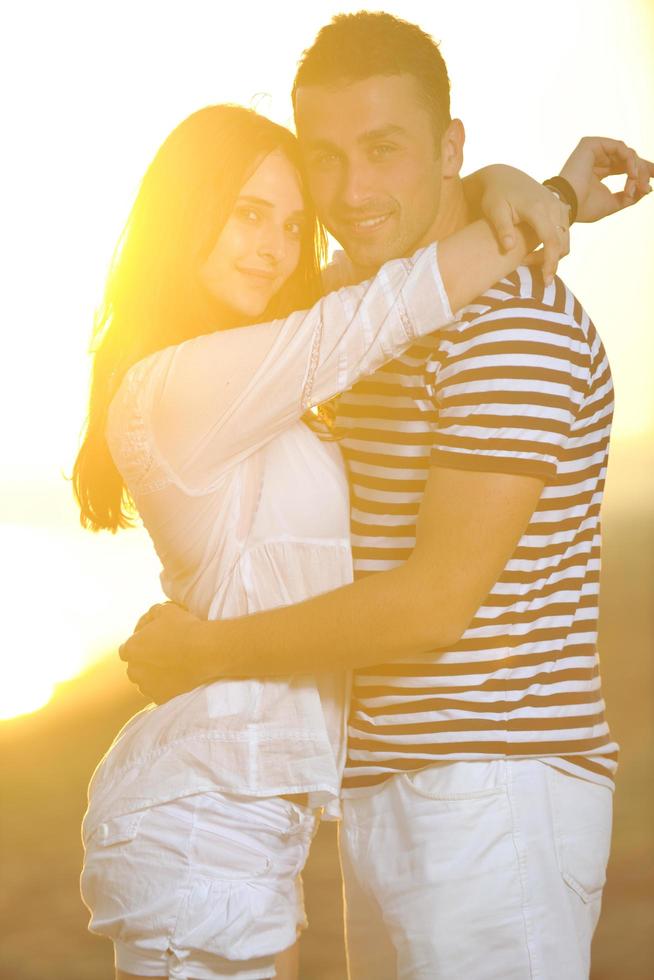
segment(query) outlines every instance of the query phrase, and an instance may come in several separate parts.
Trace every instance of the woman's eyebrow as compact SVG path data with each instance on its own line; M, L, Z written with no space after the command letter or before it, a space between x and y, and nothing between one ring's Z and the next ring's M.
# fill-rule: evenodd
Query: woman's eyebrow
M238 202L243 202L266 207L270 208L274 208L274 203L266 199L260 198L255 196L245 195L239 195Z
M275 207L275 203L266 199L249 195L240 195L237 200L238 203L246 203L254 205L261 206L271 209ZM291 217L304 218L306 217L306 211L303 209L299 209L291 212Z

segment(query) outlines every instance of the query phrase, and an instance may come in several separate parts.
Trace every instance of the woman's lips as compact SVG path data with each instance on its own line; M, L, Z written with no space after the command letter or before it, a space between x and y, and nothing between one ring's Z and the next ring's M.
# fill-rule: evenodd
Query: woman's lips
M253 284L264 286L274 282L277 277L277 273L267 270L263 270L252 268L237 267L238 272L247 278Z

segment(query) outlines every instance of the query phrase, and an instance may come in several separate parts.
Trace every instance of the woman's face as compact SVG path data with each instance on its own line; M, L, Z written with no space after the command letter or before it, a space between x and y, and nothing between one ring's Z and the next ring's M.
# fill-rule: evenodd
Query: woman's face
M242 187L235 205L212 250L200 268L200 277L203 284L216 299L238 313L255 319L262 314L273 297L298 267L306 217L302 193L296 171L285 155L278 149L265 157L256 170Z

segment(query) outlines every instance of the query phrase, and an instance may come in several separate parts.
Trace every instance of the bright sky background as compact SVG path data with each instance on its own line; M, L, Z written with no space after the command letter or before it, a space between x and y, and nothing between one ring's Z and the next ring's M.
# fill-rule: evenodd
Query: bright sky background
M54 682L73 675L128 632L139 613L159 597L156 562L141 532L93 536L78 529L70 491L61 474L70 471L85 410L89 366L85 351L107 264L143 172L163 138L186 114L207 103L229 101L252 105L281 123L291 124L290 90L298 56L332 14L360 9L360 4L315 1L309 5L262 2L221 3L216 0L97 0L52 2L7 4L0 20L0 85L4 96L1 188L4 355L0 372L2 432L0 537L5 666L0 716L31 708L47 699ZM556 173L582 134L619 137L654 159L654 0L551 0L544 6L522 0L454 0L385 2L382 8L418 23L439 41L451 76L453 113L462 118L468 131L465 173L489 162L509 162L541 179ZM653 490L645 483L654 432L652 278L654 266L654 195L630 212L572 232L573 253L560 270L598 324L612 361L617 399L610 492L614 501L632 504Z

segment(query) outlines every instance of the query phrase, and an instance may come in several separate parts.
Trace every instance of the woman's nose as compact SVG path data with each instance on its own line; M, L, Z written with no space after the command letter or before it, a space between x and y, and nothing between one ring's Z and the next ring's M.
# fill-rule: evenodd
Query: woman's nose
M283 227L269 226L262 231L258 245L258 254L262 257L274 262L278 262L282 260L284 256L286 246Z

